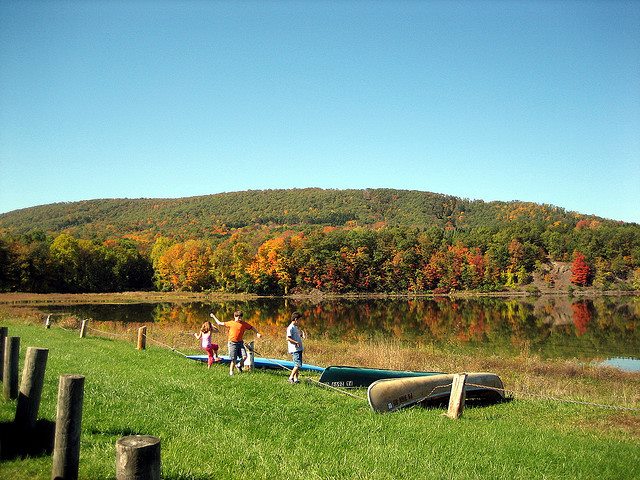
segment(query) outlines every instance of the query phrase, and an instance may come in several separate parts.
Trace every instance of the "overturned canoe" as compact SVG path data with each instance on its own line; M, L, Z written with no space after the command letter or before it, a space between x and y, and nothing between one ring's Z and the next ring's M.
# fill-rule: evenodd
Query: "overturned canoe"
M453 374L440 374L436 375L418 377L387 379L379 380L371 384L368 389L368 399L371 407L375 412L385 413L418 404L426 404L448 401L451 391L451 386L453 379ZM480 399L490 401L499 401L504 399L504 386L499 376L492 373L479 372L481 373L468 373L465 385L465 394L467 399Z
M368 387L377 380L385 379L428 376L440 374L443 372L422 372L380 369L349 366L330 366L325 368L319 380L322 383L335 387L351 388L364 387Z
M289 370L293 369L294 365L293 361L261 357L254 357L254 368L269 369L282 369ZM303 364L300 370L304 371L323 372L325 368L314 365L306 364ZM185 358L203 362L208 362L208 355L190 355ZM229 364L231 359L226 355L220 355L220 363Z

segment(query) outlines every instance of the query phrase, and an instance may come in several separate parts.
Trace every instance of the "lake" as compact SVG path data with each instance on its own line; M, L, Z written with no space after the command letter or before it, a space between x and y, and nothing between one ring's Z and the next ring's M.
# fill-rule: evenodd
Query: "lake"
M244 311L244 318L269 334L280 335L288 323L290 314L297 310L304 314L303 325L310 337L341 338L358 341L392 338L407 344L432 344L451 352L459 351L510 356L526 351L544 358L575 358L586 362L607 360L611 365L627 370L640 371L640 296L606 296L590 298L559 296L516 298L479 297L459 299L444 297L340 299L328 299L316 301L275 298L264 298L241 301L192 302L188 303L90 304L65 305L51 304L35 307L44 314L52 314L53 321L68 316L96 321L181 326L187 331L196 331L212 311L222 320L231 320L234 309Z

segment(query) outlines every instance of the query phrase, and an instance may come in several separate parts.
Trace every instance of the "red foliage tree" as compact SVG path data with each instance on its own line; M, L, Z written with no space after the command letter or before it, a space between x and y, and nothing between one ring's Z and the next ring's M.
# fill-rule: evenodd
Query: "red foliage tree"
M571 282L576 285L580 286L584 286L588 285L591 275L591 270L589 266L586 261L585 257L581 252L576 252L572 266L572 271Z

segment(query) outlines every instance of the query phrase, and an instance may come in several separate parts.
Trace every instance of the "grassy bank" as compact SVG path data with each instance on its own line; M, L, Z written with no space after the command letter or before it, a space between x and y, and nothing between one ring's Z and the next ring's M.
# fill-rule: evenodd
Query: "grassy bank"
M518 398L510 403L467 409L459 422L441 417L442 410L413 409L388 415L373 414L364 398L357 399L306 383L288 385L285 372L261 372L229 377L226 368L216 367L209 370L202 364L186 360L171 350L153 346L142 352L136 351L131 343L103 337L78 338L77 332L25 324L23 320L5 319L1 323L9 327L10 335L21 337L22 360L28 345L50 349L40 414L41 418L54 420L58 378L60 374L71 373L86 375L80 475L84 479L109 479L115 476L115 441L125 434L149 434L162 438L162 472L165 479L302 478L306 479L389 478L639 478L637 459L640 454L640 413L532 398ZM50 479L51 456L43 455L31 458L0 461L0 478L25 479ZM601 401L609 384L607 377L561 373L550 368L550 372L566 378L567 389L572 382L581 385L581 400ZM637 407L637 377L623 376L618 378L630 392L625 404ZM345 346L310 343L316 358L326 358ZM11 421L15 412L15 403L0 400L0 422ZM524 380L522 369L505 380L507 387ZM441 357L442 367L455 366L460 359ZM494 371L507 367L494 358ZM541 370L544 364L533 362L529 368ZM391 356L405 355L399 345Z

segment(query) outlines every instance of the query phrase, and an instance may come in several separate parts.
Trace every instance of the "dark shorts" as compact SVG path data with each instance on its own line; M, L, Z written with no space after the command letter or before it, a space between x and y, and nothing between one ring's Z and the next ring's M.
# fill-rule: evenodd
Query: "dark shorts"
M301 367L302 365L302 361L303 353L302 351L299 351L291 353L293 361L296 366Z
M244 345L243 341L237 342L230 342L232 341L228 342L228 352L230 360L235 362L237 358L242 358L242 349L244 349Z

